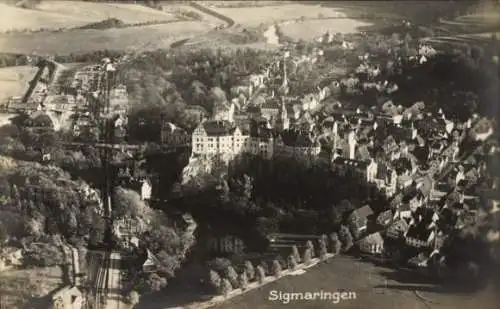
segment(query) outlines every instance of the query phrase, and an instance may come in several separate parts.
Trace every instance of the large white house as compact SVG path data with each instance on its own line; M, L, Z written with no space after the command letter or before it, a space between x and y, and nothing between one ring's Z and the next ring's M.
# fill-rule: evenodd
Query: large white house
M193 155L223 155L227 158L233 158L238 155L245 153L260 156L269 160L276 155L287 157L313 157L318 155L320 151L320 144L310 135L296 131L286 130L279 135L275 137L272 131L264 126L254 123L250 126L250 130L234 125L227 121L219 120L209 120L201 123L194 131L192 137L192 151Z
M242 153L248 153L256 155L260 155L266 158L272 158L274 149L274 140L270 131L261 128L252 134L233 125L227 121L219 120L209 120L201 123L194 131L192 137L192 151L194 155L215 155L219 154L233 157Z

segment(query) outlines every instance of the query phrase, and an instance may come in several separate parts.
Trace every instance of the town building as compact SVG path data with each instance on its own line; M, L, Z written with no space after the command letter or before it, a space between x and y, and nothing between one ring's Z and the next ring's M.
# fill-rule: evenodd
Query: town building
M363 232L367 230L368 224L369 219L373 216L374 212L369 205L365 205L355 210L349 215L348 220L349 228L354 237L358 238Z
M384 240L380 233L376 233L370 234L358 241L358 245L359 249L362 253L375 254L382 254L384 250Z
M73 286L74 287L66 287L60 290L52 296L52 309L79 309L83 308L84 302L84 297L82 292L77 287Z
M406 244L411 247L418 248L426 248L431 246L436 235L435 230L427 227L427 225L421 223L417 225L412 225L408 230L405 237Z
M321 146L319 142L312 134L298 130L286 130L279 135L276 140L276 156L295 158L307 159L311 159L315 158L319 155L321 150Z
M274 153L274 138L269 130L259 127L254 127L250 132L242 130L238 127L233 125L227 121L215 120L210 120L202 122L194 131L192 138L192 151L193 155L225 155L229 158L233 158L238 155L244 153L249 153L255 155L260 155L268 159L273 157Z
M394 222L390 225L386 231L386 237L390 238L391 239L399 239L405 236L409 228L409 225L407 221L403 219L401 219Z
M333 161L333 165L335 169L347 175L351 175L367 182L375 182L376 177L377 173L377 163L373 160L368 161L368 162L349 159L341 157L336 157Z

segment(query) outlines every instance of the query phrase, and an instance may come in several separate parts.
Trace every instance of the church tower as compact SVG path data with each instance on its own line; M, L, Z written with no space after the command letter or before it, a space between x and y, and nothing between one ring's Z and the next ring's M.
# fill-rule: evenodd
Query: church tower
M281 85L279 90L280 94L284 95L288 94L289 90L288 83L287 74L286 63L287 59L290 55L289 51L286 51L283 56L283 61L282 59L283 65L283 80L282 85Z
M352 160L356 159L355 158L355 154L356 146L357 143L356 140L356 136L354 131L352 130L350 130L348 134L347 143L348 141L348 158Z

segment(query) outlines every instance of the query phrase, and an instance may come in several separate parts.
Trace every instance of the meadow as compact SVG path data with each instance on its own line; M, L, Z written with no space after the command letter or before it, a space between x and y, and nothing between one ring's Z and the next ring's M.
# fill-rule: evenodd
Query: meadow
M170 21L177 20L176 16L171 14L150 8L137 4L105 3L101 3L74 1L53 1L43 1L34 9L25 9L2 3L0 3L0 32L12 30L17 30L62 29L68 29L77 27L111 18L118 19L127 24L133 24L157 21Z
M37 67L27 66L18 66L14 67L0 68L0 103L3 103L8 97L13 96L22 96L27 87L28 83L34 76L37 70Z

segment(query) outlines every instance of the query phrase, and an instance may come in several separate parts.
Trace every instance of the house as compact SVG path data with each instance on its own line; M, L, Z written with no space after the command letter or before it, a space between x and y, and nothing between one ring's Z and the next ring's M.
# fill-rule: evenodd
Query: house
M424 201L425 200L423 196L420 192L415 190L411 193L410 194L405 196L402 201L403 205L408 204L411 211L414 211L423 205Z
M389 167L387 163L382 161L377 162L377 173L375 177L374 183L375 183L378 189L385 193L386 197L392 197L396 193L397 173Z
M148 200L151 198L152 190L152 185L150 180L148 179L146 179L142 181L141 189L141 200Z
M148 249L146 249L147 251L147 257L145 261L142 266L143 271L146 272L152 272L156 271L158 266L161 265L161 264L156 256Z
M414 221L418 224L423 224L429 229L435 226L435 223L439 220L439 216L436 210L432 207L428 206L429 207L422 207L413 212L413 217Z
M379 254L383 253L384 247L384 240L379 232L368 235L360 240L359 239L358 246L360 251L364 253L375 254Z
M276 100L271 100L262 104L260 108L261 114L261 115L269 121L271 121L276 120L280 112L280 106Z
M429 229L425 223L419 223L421 224L411 226L406 234L405 239L407 245L416 248L421 248L430 247L435 237L435 233L434 229Z
M84 304L84 299L83 294L76 286L70 287L69 286L62 289L56 293L52 297L52 301L51 308L58 309L81 309Z
M412 217L412 210L409 203L401 203L396 210L395 214L395 218L406 219L411 219Z
M243 153L247 153L260 156L269 159L274 156L275 146L274 137L271 133L270 129L255 120L251 122L250 130L249 131L234 125L227 121L219 120L211 120L202 122L193 132L192 143L192 155L224 155L229 159Z
M361 161L350 159L344 158L339 156L335 156L333 163L333 167L347 174L353 175L367 182L375 182L377 171L377 164L373 159L368 162Z
M397 188L401 190L402 190L409 187L413 182L412 176L404 174L397 177Z
M393 218L393 214L392 210L387 210L379 214L376 220L377 224L386 227L384 226L388 226L391 222Z
M365 205L355 210L349 215L348 220L348 224L351 232L355 237L359 237L367 228L368 224L368 220L373 216L374 212L369 205Z
M313 134L305 132L298 130L285 130L277 137L276 142L276 156L286 157L305 158L309 159L317 157L321 151L321 146L318 140L314 136Z
M386 237L387 237L391 239L399 239L405 236L409 228L409 226L408 222L404 219L401 219L394 222L390 225L386 231Z

